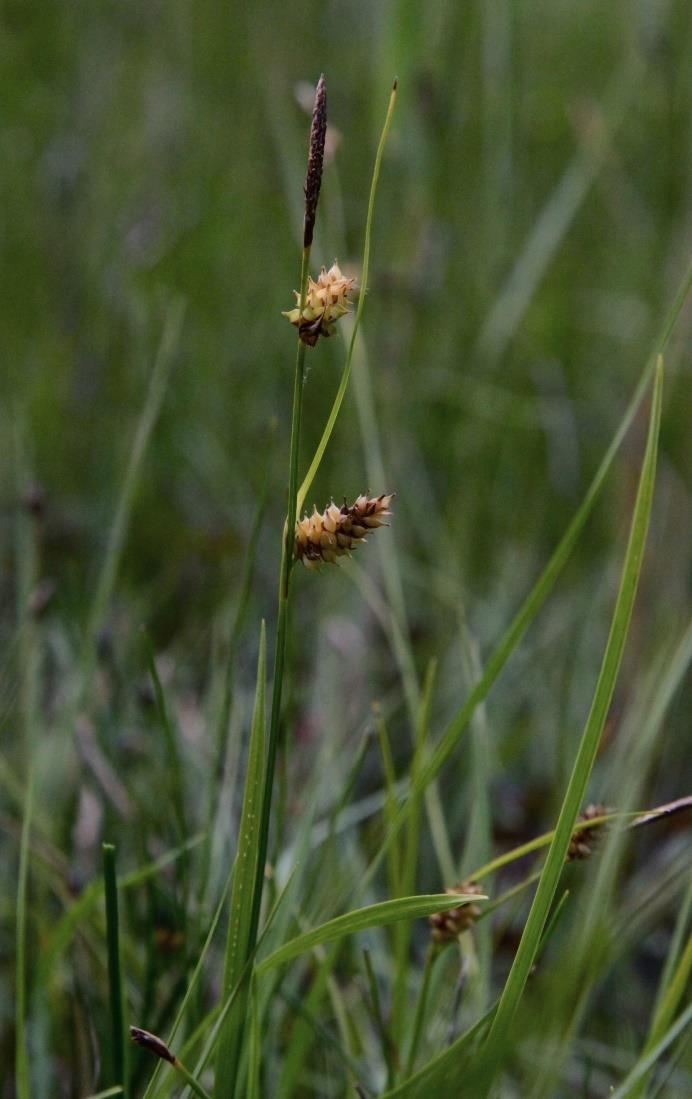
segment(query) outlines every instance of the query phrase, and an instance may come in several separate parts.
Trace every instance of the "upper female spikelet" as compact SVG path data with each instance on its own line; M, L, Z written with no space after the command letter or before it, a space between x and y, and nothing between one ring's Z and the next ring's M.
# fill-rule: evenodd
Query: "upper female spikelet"
M320 335L327 337L335 334L335 323L349 311L350 301L348 295L355 283L355 279L344 276L335 260L329 271L323 266L316 282L309 276L305 305L301 315L300 306L300 293L294 291L298 305L293 309L283 313L299 330L300 339L309 346L314 346Z

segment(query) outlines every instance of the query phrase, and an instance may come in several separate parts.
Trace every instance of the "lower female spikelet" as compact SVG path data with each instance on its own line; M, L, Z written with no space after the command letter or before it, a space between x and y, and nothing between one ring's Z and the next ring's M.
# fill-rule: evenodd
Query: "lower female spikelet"
M389 507L394 494L383 494L374 498L361 494L352 505L344 504L340 507L333 502L320 514L315 507L311 516L306 515L296 523L294 549L295 558L301 560L307 568L316 568L324 562L335 563L338 557L346 555L360 543L364 541L368 531L383 525L385 518L391 514Z

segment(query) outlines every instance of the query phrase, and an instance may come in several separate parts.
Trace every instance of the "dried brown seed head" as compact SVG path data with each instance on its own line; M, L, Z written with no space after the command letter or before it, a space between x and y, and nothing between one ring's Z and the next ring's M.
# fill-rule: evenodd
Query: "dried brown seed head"
M389 507L394 494L383 494L374 498L361 494L352 505L344 504L340 507L333 502L320 514L314 507L312 515L306 515L296 523L294 549L295 557L303 561L306 567L315 569L322 563L335 563L338 558L347 554L364 540L367 532L384 524L386 517L391 514Z

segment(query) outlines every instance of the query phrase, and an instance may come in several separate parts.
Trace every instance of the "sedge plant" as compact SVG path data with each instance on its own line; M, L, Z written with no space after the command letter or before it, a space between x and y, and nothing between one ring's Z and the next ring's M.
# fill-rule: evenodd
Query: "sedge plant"
M33 1099L28 949L31 854L45 859L45 878L63 908L38 952L38 982L49 1001L70 950L79 947L105 957L110 996L103 1042L108 1068L100 1095L133 1095L145 1076L123 1036L159 1062L146 1084L145 1099L165 1099L181 1087L203 1099L254 1098L276 1092L281 1099L352 1094L419 1099L438 1094L504 1095L530 1076L537 1098L567 1081L566 1054L584 1016L587 995L607 971L594 969L589 987L564 963L565 987L575 994L554 1045L535 1056L522 1012L542 978L541 966L568 957L573 888L589 890L588 869L619 843L632 842L690 811L689 796L653 808L619 811L616 797L589 801L597 753L608 751L604 733L635 605L653 502L663 398L663 353L691 286L688 272L602 463L551 558L484 659L472 664L474 680L440 728L437 689L442 661L431 659L419 699L409 688L408 717L415 726L412 758L407 762L391 731L400 705L389 696L374 705L359 747L336 782L323 818L312 805L280 859L290 867L268 867L277 770L290 674L289 644L296 569L305 570L307 583L326 583L334 565L367 552L362 545L406 502L381 484L351 500L302 511L345 400L354 362L362 366L365 346L360 328L368 284L371 234L379 171L398 90L392 91L374 164L359 285L335 263L314 273L312 253L327 139L327 95L322 76L312 106L298 287L285 331L295 336L285 517L283 521L272 662L265 624L261 623L234 859L210 913L202 910L178 984L170 983L165 1038L131 1023L133 973L141 977L141 954L122 917L128 901L174 873L184 881L180 903L193 910L195 853L201 849L201 892L208 898L213 890L211 829L228 830L227 804L215 788L206 803L205 833L186 835L192 820L185 757L165 681L147 644L147 663L168 766L175 845L117 878L114 848L104 847L104 876L73 896L62 894L31 769L25 787L4 776L23 815L16 906L18 953L15 1019L17 1095ZM608 637L602 646L590 710L569 758L570 774L556 792L553 825L502 851L479 855L482 865L464 867L454 824L441 810L435 783L449 776L466 732L554 588L591 517L627 432L646 398L650 397L647 438ZM681 908L642 1046L608 1078L615 1094L641 1096L660 1081L659 1061L672 1073L691 1017L684 996L692 964L689 937L690 895L678 902L684 857L676 854L650 892L628 897L614 923L610 957L668 906ZM170 361L170 332L164 343L110 539L88 629L94 632L114 588L138 470L163 397ZM320 377L319 359L324 342L346 328L346 353L341 377L322 435L305 472L300 469L303 390ZM19 524L17 555L24 565L20 604L23 713L27 742L33 748L37 715L36 624L27 611L34 566L25 514ZM349 573L383 624L403 695L411 684L412 645L396 633L397 584L386 585L384 598L356 569ZM650 742L692 659L689 626L653 696ZM516 935L506 974L483 973L485 998L465 995L487 955L475 948L482 933L491 949L495 939ZM226 667L213 754L213 782L219 781L235 691ZM97 663L87 636L69 713L80 707L96 676ZM450 871L436 892L422 889L431 875L420 856L425 842L425 808L439 864ZM230 656L235 658L256 560L250 556L231 635ZM204 981L226 913L222 971L210 997ZM361 797L359 783L367 765L382 775L379 788ZM340 1071L317 1078L312 1065L327 1050ZM306 801L319 801L318 765L308 774ZM586 961L594 938L581 931L578 956ZM137 1002L145 1026L152 995ZM183 313L177 308L167 330L176 332ZM367 948L352 945L355 935L367 935ZM151 989L157 976L145 973L141 984ZM263 499L253 529L253 542L264 512ZM267 904L271 874L276 882L272 905ZM386 897L376 891L384 867ZM382 760L371 763L375 739ZM356 974L347 988L341 973ZM289 727L285 754L293 751Z

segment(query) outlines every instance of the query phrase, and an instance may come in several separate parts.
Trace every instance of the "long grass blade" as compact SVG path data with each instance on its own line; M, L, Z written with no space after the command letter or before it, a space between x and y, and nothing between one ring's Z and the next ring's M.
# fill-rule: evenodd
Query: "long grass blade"
M229 992L241 978L246 968L253 907L253 889L256 877L259 848L260 808L262 796L265 762L265 714L266 638L265 625L262 621L258 660L256 690L234 874L232 887L224 971L224 991ZM217 1096L232 1096L236 1087L242 1041L248 1006L250 984L249 975L241 985L234 1004L228 1015L220 1034L216 1064Z
M302 934L284 944L260 962L257 967L258 976L264 975L273 969L290 961L319 944L330 942L363 930L387 926L401 920L410 920L424 917L438 911L443 911L461 904L478 900L478 896L457 894L429 894L400 898L377 903L342 915Z
M510 1027L526 984L562 871L570 839L596 755L619 670L641 570L653 496L662 397L663 367L660 358L656 370L647 442L615 609L594 695L552 841L518 949L501 997L500 1002L482 1058L481 1075L483 1086L495 1077L506 1049Z

